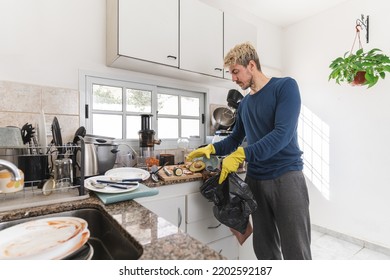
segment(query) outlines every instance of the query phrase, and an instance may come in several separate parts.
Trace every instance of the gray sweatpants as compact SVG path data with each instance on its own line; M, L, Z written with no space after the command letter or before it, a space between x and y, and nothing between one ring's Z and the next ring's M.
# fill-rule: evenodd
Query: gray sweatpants
M257 210L252 214L253 228L253 247L257 258L267 260L283 259L294 260L306 260L311 259L311 251L310 247L311 237L311 230L309 210L309 200L307 187L303 172L299 171L292 171L286 173L278 178L270 180L255 180L247 176L245 180L248 184L258 204Z

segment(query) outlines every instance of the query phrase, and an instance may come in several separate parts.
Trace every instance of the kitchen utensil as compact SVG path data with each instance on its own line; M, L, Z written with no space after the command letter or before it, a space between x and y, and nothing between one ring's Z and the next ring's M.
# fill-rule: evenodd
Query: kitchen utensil
M80 137L84 138L86 134L86 130L84 126L82 126L78 128L75 133L73 141L74 144L77 144L80 139Z
M63 147L61 131L59 123L57 117L54 117L51 128L52 128L52 133L54 145L55 145L59 153L58 156L60 158L62 157L64 153L63 151Z
M18 155L18 167L24 172L25 182L33 182L33 184L39 183L37 182L48 178L50 174L48 164L48 155L29 154L25 155Z
M154 169L153 167L155 166L152 166L152 169L153 171L149 173L151 173L151 177L154 182L158 182L159 180L157 173L163 168L165 168L163 167L169 163L167 162L165 162L164 165L163 165L158 168L157 167L156 165L155 169L157 170L153 170Z
M103 180L108 181L113 177L107 176L102 176L98 175L100 176L96 176L88 178L84 181L84 187L92 191L103 193L112 193L110 194L119 193L130 192L136 190L139 186L139 184L131 186L126 186L114 184L113 185L97 183L97 180Z
M71 254L76 251L88 241L90 234L87 222L83 219L75 217L52 217L48 218L43 218L19 224L0 231L0 259L31 259L40 260L61 259Z
M21 177L21 180L14 180L13 176L9 170L3 169L4 170L0 170L0 194L3 193L12 193L22 191L24 187L24 175L23 171L19 169L19 173Z
M46 154L48 150L47 139L46 124L45 115L43 111L44 110L42 110L39 116L38 123L38 129L37 127L38 135L38 145L40 148L40 153L42 154Z
M49 195L55 190L56 186L56 181L52 178L50 178L50 179L46 181L43 185L42 190L43 195L47 196L48 195Z
M230 89L232 90L229 90L227 97L228 106L234 109L237 109L241 101L244 97L240 92L234 89Z
M228 108L224 107L218 107L213 111L212 118L212 124L215 129L227 129L233 125L235 120L235 116L233 111Z
M108 170L113 168L115 164L116 160L116 155L118 152L118 145L116 144L111 144L100 143L96 144L95 144L97 152L98 166L98 170L100 175L102 175Z
M138 168L126 167L122 167L120 168L116 168L109 170L104 174L107 176L111 176L121 178L131 179L134 178L142 178L140 179L145 180L150 177L150 173L148 171Z
M84 146L85 157L84 158L84 176L88 177L89 176L94 176L99 174L97 154L96 147L94 144L90 144L86 143ZM76 170L76 176L78 177L80 176L81 160L81 148L76 148L75 155L74 153L73 160L74 164L75 162Z
M133 186L138 185L138 182L136 181L126 182L114 180L96 180L97 183L106 184L112 184L126 186Z
M22 136L23 144L27 144L31 141L33 136L35 133L35 128L30 124L27 123L22 127L21 132Z

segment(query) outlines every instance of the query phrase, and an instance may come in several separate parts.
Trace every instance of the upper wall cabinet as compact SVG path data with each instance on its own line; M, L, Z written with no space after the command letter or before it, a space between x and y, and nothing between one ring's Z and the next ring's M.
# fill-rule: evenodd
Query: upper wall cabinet
M213 79L213 82L228 82L222 78L230 79L229 73L223 73L223 59L228 50L238 43L249 41L256 45L257 32L256 28L244 21L197 0L107 0L107 66L125 69L157 75L194 81L209 81L210 76L222 79ZM193 73L199 73L204 75L197 75Z
M224 57L228 52L228 51L236 45L242 43L246 42L250 42L256 49L257 45L257 28L253 25L234 16L228 13L224 13ZM224 71L224 78L231 80L231 75L227 68Z
M185 0L180 2L180 61L179 68L208 75L223 78L223 12L213 7L207 5L197 0Z
M107 64L115 66L116 60L122 57L134 58L171 66L178 67L179 63L179 44L178 40L179 36L179 0L107 0Z

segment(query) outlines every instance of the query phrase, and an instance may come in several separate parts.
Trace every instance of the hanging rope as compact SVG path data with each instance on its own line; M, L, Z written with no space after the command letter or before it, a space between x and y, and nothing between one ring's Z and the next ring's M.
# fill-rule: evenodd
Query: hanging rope
M361 28L362 28L360 24L357 24L355 28L356 30L356 32L354 40L350 53L351 55L353 52L353 51L356 41L357 38L359 42L359 49L362 49L363 48L360 37L360 32Z

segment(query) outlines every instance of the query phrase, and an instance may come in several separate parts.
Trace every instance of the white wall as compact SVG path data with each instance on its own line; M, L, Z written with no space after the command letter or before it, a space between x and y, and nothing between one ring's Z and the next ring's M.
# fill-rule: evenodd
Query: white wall
M329 65L332 60L350 50L355 36L355 22L362 13L370 16L370 43L365 45L365 31L361 33L364 50L377 47L390 55L390 38L388 34L388 5L386 0L375 0L369 1L357 0L348 2L290 27L284 30L283 66L284 74L295 77L300 85L303 104L329 126L330 135L329 150L329 200L325 199L315 185L310 185L312 223L323 227L390 248L390 224L389 220L390 206L389 200L390 194L390 150L389 146L390 132L390 112L388 108L390 103L390 79L380 80L375 88L353 87L346 85L337 85L332 81L328 82Z

